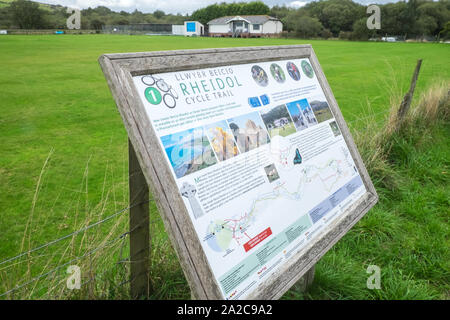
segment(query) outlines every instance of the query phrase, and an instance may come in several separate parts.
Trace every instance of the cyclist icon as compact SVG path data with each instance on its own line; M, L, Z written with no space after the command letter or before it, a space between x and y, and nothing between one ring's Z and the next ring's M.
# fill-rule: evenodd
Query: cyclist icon
M151 75L146 75L141 78L141 81L146 85L151 88L147 88L145 94L148 101L153 104L159 104L161 101L161 92L162 94L162 100L168 108L176 108L176 100L178 99L178 95L175 90L162 79L161 78L157 78ZM155 92L155 86L160 92Z

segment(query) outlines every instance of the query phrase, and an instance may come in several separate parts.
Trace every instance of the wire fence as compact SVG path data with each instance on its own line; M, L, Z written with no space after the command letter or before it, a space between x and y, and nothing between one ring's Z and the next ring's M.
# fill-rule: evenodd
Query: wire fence
M356 123L360 123L361 121L365 121L374 120L380 115L385 115L390 114L391 111L389 110L385 110L383 111L371 114L366 116L360 117L354 120L348 121L346 122L351 125L352 125ZM374 122L377 124L379 124L385 121L385 120L384 116L383 118L376 121Z
M64 240L77 235L86 231L92 228L108 221L114 218L136 206L142 205L144 203L140 203L128 207L121 210L105 218L90 225L73 232L57 239L53 240L49 242L15 256L4 260L0 262L0 265L16 260L24 256L28 255L32 253L48 247L57 243Z
M115 262L112 268L107 269L101 273L96 273L87 280L81 283L82 287L94 281L114 268L125 263L132 262L130 258L131 257L123 258L123 253L127 237L136 229L146 223L150 224L155 222L159 219L157 218L150 220L150 218L146 218L131 229L113 238L106 241L97 247L56 266L50 270L45 272L43 271L38 275L0 294L0 298L7 296L40 280L55 274L59 271L82 259L89 257L103 249L117 245L122 239L122 244L120 248L118 260ZM149 203L152 199L146 201L134 204L118 211L101 220L58 238L12 257L0 261L0 266L5 266L2 270L8 268L7 263L12 264L8 267L15 266L12 263L21 258L54 245L66 239L72 238L106 222L118 217L127 212L134 207ZM122 282L117 286L122 286L130 282L131 278ZM150 249L150 246L148 246L141 250Z
M106 247L116 242L126 235L127 234L124 234L117 238L107 242L106 244L98 247L92 250L81 256L79 256L70 260L63 264L58 266L55 268L45 273L33 278L25 283L15 287L1 294L0 293L0 297L4 296L15 291L24 287L34 282L52 274L66 266L70 265L74 262L81 259L93 254L101 249Z

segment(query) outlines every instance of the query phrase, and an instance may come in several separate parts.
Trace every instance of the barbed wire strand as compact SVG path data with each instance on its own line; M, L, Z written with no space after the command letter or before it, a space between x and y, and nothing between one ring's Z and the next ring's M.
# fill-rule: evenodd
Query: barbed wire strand
M119 264L118 262L111 265L113 266L100 273L95 273L95 275L91 277L88 278L90 279L80 284L80 288L86 285L94 280L100 276L104 275L113 270ZM123 247L123 245L126 241L126 233L125 233L121 235L122 239L122 246L120 247ZM63 291L61 291L60 298L62 297ZM109 282L111 283L115 286L113 282Z
M364 117L355 119L350 121L347 121L348 124L352 124L363 120L367 120L372 118L376 118L374 117L381 114L387 114L391 112L391 110L386 110L379 112L368 115ZM382 121L384 120L383 118ZM377 123L379 122L378 120Z
M84 286L91 282L95 280L99 277L106 274L111 271L118 266L123 264L121 263L124 261L129 258L125 258L127 259L122 259L113 264L112 267L111 267L100 273L96 273L95 275L91 277L87 280L80 284L82 285L79 286ZM126 239L124 236L122 244L122 249Z
M127 258L117 261L112 267L101 273L99 273L90 278L81 284L81 286L83 286L93 281L99 277L100 276L105 274L113 269L119 265L121 265L127 262L128 263L133 263L145 261L143 259L139 260L131 261L130 260L131 257L127 257ZM118 284L117 286L115 285L113 286L117 287L121 286L133 280L144 273L149 273L149 271L145 271L136 275L132 278L124 281ZM147 247L142 249L141 251L151 248L151 246L147 246Z
M0 293L0 297L4 296L15 291L24 287L31 283L49 275L62 268L72 263L73 262L83 258L89 256L98 251L120 240L128 234L129 233L123 233L118 237L114 239L108 241L103 245L96 248L90 251L89 251L83 255L76 257L61 265L60 265L53 269L45 273L35 277L32 279L21 285L15 287L1 294Z
M100 276L104 275L109 272L113 270L118 265L120 261L117 261L119 262L113 264L112 267L109 268L100 273L96 273L94 276L87 278L89 279L80 284L80 288L86 285L94 280ZM123 240L122 242L122 246L120 247L123 247L123 245L126 241L125 233L121 235ZM61 293L59 296L59 298L61 298L63 293L63 291L61 291Z
M107 273L119 265L123 265L126 263L130 263L128 264L141 262L144 260L131 260L131 255L126 258L122 258L122 251L124 243L123 241L122 245L121 250L118 261L110 268L103 272L99 274L98 273L81 284L81 286L84 286L91 282L95 280L99 277ZM129 231L124 233L123 235L128 235L148 220L149 221L149 225L159 221L159 216L152 219L149 219L149 215L148 217L144 219L132 229ZM126 284L132 282L136 278L144 273L149 273L149 270L140 273L136 275L132 278L130 278L122 282L117 285L113 284L115 288L121 287ZM142 249L135 253L136 254L140 253L143 251L151 248L151 245L148 246Z
M91 255L97 251L121 239L123 239L121 250L122 250L125 243L126 236L127 236L132 232L143 225L147 221L149 221L149 224L153 223L159 220L157 216L153 219L150 219L148 215L148 217L144 219L135 226L130 230L120 235L119 237L109 241L109 242L102 246L96 248L85 254L81 256L76 257L65 263L56 267L53 269L43 274L32 279L24 284L17 287L11 289L0 295L1 297L10 293L26 286L31 283L49 275L75 261L85 257ZM120 259L115 263L113 267L120 264L124 262L137 262L135 261L129 261L130 257L124 259ZM94 276L93 278L82 284L83 285L90 282L94 280L98 276ZM139 253L150 248L152 246L148 246L138 251ZM139 205L151 201L149 200L135 205L133 206ZM105 274L108 271L112 270L112 268L109 269L99 275ZM130 207L125 209L129 209L134 206Z
M71 237L77 235L98 225L110 220L136 206L144 204L152 200L148 200L143 202L130 206L119 211L105 218L90 225L73 232L64 236L44 244L15 256L4 260L0 262L0 265L19 259L19 258L37 251L55 244L61 241Z

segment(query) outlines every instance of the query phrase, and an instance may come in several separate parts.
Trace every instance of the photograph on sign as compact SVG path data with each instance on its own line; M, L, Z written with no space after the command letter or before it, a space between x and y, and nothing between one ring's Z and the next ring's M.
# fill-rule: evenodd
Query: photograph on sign
M312 241L364 195L367 191L348 146L342 134L325 94L308 57L168 72L134 75L133 81L148 118L153 128L191 220L223 299L245 299L263 282Z

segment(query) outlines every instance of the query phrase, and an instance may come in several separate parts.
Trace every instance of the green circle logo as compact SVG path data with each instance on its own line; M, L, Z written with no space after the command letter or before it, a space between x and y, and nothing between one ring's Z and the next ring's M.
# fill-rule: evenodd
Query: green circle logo
M159 91L156 89L152 87L148 87L145 91L145 96L148 102L154 105L157 105L161 103L162 99L162 97Z

